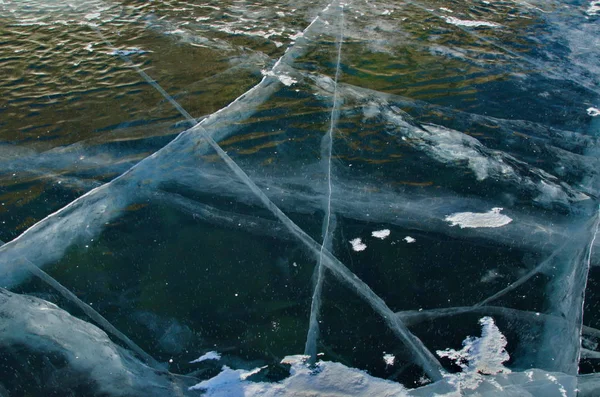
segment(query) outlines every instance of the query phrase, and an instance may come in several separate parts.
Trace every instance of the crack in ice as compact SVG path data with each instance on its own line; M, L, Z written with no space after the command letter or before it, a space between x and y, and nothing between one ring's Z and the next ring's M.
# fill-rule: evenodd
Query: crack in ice
M339 103L338 82L340 74L341 53L344 36L344 3L339 3L340 15L339 19L340 29L337 48L337 57L334 84L333 103L330 118L330 125L327 134L323 137L322 144L322 157L326 159L327 190L325 212L323 223L323 240L316 268L316 279L312 297L309 326L304 354L309 356L309 362L314 365L317 358L317 343L319 335L319 319L323 286L325 275L322 263L324 250L327 249L331 250L335 225L331 227L332 213L332 168L333 136L339 117Z

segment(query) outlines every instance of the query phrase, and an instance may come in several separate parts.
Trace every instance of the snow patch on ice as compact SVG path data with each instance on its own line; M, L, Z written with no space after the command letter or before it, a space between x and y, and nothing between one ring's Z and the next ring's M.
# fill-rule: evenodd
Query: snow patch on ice
M463 20L453 17L448 17L443 17L447 23L452 24L457 26L474 27L490 27L495 28L503 26L493 22L482 21L468 20Z
M387 353L389 354L384 354L383 359L386 365L386 366L390 366L394 365L395 360L395 356L392 354Z
M279 397L338 396L408 396L407 390L398 383L373 377L360 370L347 367L339 363L319 361L314 369L306 365L307 356L296 355L284 358L281 363L291 365L289 377L277 383L253 382L245 380L250 376L258 372L260 367L252 371L234 370L224 366L222 372L213 378L202 382L192 387L193 390L204 390L206 397L244 396Z
M600 109L593 107L589 107L586 111L589 116L594 117L600 116ZM597 3L600 4L600 1ZM600 11L600 7L599 5L599 9Z
M189 362L192 363L196 363L208 360L221 360L221 356L218 352L212 351L206 353L198 358L192 361Z
M512 218L500 213L504 208L496 207L487 212L483 213L466 212L456 213L446 216L445 220L450 223L450 226L460 226L460 228L492 228L504 226L512 222Z
M352 246L352 249L357 252L363 251L368 247L363 243L361 238L358 237L354 239L349 241Z
M462 371L459 375L448 375L448 381L459 389L476 389L484 379L482 375L488 375L507 374L512 372L502 364L510 359L510 357L506 350L507 340L496 325L491 317L483 317L479 321L482 327L482 337L467 337L463 342L463 348L459 350L449 349L437 351L438 356L450 359L457 365L461 367Z
M287 86L290 86L298 82L296 80L288 75L284 74L278 74L271 71L262 70L261 72L263 76L272 76L277 77L280 81L282 83Z
M228 389L233 386L233 387L238 388L240 383L244 381L251 376L261 371L264 367L256 368L252 370L248 371L240 369L234 370L224 365L221 372L213 378L203 381L189 388L189 390L202 390L206 391L206 395L232 395L230 394L219 394L224 390Z
M406 236L403 240L407 243L412 243L416 242L416 239L410 236Z
M374 231L372 232L372 236L376 238L382 239L382 240L388 237L390 234L391 233L389 229L382 229L384 230Z
M222 372L211 379L199 383L190 389L195 390L203 390L206 397L252 396L256 397L369 396L419 397L428 396L503 396L556 395L564 390L572 390L576 385L576 378L557 373L550 373L537 369L513 373L502 364L510 358L505 349L508 342L490 317L485 317L480 320L482 327L482 337L466 337L462 349L458 351L451 349L436 352L442 357L447 357L454 361L462 368L462 372L455 374L446 374L442 381L426 384L428 380L423 378L422 387L408 390L398 383L374 377L361 370L344 366L344 364L319 360L314 366L307 365L308 356L304 355L287 356L280 363L290 365L290 375L282 381L272 383L248 381L249 377L259 372L263 368L257 368L251 371L234 370L224 365ZM385 365L392 365L395 358L392 354L384 354Z
M277 76L282 83L287 86L290 86L296 83L298 81L294 79L287 75L279 75Z

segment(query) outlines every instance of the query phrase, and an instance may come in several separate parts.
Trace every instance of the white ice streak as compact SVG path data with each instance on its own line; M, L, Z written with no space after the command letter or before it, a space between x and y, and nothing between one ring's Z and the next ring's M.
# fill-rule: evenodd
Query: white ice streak
M357 237L349 241L349 242L351 245L353 250L357 252L363 251L368 247L363 243L361 238Z
M327 188L325 210L322 228L323 232L323 239L315 271L316 273L316 279L311 302L311 310L309 320L309 326L305 348L305 354L309 356L311 364L316 363L317 349L317 342L319 334L319 319L323 284L325 275L323 263L324 255L324 250L331 250L332 243L335 226L334 217L332 214L332 164L334 132L339 118L339 97L337 84L339 79L341 59L341 53L344 36L344 5L340 3L340 27L337 46L336 70L335 74L334 85L333 102L330 117L330 125L328 131L323 137L321 143L321 156L324 163L327 176Z
M447 23L459 26L472 27L490 27L495 28L503 26L493 22L482 21L470 20L462 20L455 17L447 16L444 18Z
M596 214L579 228L570 230L570 241L565 240L565 249L559 253L552 268L552 278L547 286L545 307L547 312L565 319L563 324L552 322L545 324L539 340L539 346L535 351L539 367L550 370L563 372L570 375L578 375L579 367L585 295L591 261L591 256L600 224L600 210L596 207Z
M377 238L382 240L390 236L390 232L391 233L389 229L382 229L384 230L374 231L371 233L373 237Z
M192 361L190 361L190 364L195 363L197 363L208 360L220 360L221 358L221 354L218 354L220 353L213 351L211 351L204 354L198 358Z
M485 213L464 212L456 213L446 216L445 220L450 223L450 226L460 226L460 228L492 228L504 226L512 222L512 218L500 213L504 208L496 207Z

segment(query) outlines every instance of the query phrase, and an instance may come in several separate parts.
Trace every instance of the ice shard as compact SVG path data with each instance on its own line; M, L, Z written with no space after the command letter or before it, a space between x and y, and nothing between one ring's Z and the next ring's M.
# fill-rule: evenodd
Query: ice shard
M76 318L52 304L37 298L12 293L3 289L0 292L0 310L3 320L1 350L5 358L2 383L7 390L26 393L81 393L89 395L105 395L116 396L139 395L159 396L166 394L178 396L192 395L187 389L195 383L195 378L171 374L167 371L154 369L145 365L129 351L113 343L104 332L93 325ZM40 367L34 371L31 365L37 365Z

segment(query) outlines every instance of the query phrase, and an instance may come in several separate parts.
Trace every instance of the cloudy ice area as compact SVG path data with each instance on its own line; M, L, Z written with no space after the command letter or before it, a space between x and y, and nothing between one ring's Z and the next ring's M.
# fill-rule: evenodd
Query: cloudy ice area
M431 1L203 2L172 0L131 5L126 1L0 1L0 15L7 38L2 49L3 95L7 103L0 115L0 370L0 395L192 396L600 396L599 240L600 92L598 1L455 2L443 8Z

